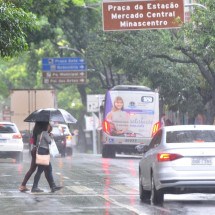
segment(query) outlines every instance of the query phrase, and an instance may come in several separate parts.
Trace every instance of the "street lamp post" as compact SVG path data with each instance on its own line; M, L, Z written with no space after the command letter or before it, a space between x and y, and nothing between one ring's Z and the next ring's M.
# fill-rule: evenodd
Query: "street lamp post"
M83 53L78 50L74 48L72 48L67 45L65 46L59 46L58 48L60 49L61 53L61 58L63 55L63 51L64 49L73 51L74 52L77 54L82 56L83 57L84 57Z
M186 12L185 10L185 22L190 20L190 11L192 11L194 6L200 7L201 8L205 10L207 10L209 9L205 6L201 4L197 3L188 3L183 6L191 8L189 7L193 7L192 8L187 10Z
M96 11L99 12L99 8L97 8L101 5L98 3L99 4L94 4L86 5L85 3L80 7L82 7L86 9L91 9Z
M207 7L201 4L197 3L188 3L190 4L185 4L185 7L189 7L196 6L200 7L206 10L207 10Z

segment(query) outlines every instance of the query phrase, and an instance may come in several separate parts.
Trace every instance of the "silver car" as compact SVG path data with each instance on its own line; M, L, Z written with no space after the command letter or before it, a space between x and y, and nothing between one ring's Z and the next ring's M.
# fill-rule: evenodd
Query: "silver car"
M152 139L149 145L138 145L137 150L143 154L139 164L139 189L140 199L143 201L151 201L152 204L162 204L164 200L164 194L203 193L215 193L215 126L211 125L182 125L180 126L167 126L160 129Z

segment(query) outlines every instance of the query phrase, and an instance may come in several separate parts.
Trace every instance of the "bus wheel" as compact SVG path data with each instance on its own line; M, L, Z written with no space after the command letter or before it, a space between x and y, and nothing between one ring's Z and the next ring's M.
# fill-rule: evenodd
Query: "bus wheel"
M105 158L114 158L115 157L115 153L114 149L111 148L106 146L103 146L102 153L102 157Z

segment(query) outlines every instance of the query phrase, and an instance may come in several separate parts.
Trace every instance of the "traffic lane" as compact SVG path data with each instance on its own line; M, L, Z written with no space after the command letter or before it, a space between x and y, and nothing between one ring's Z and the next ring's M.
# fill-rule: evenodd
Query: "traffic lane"
M2 192L0 196L3 204L2 210L7 212L7 214L20 213L37 213L41 214L66 213L74 212L77 214L120 214L141 214L141 212L134 207L139 202L138 191L128 184L129 180L128 173L137 179L136 168L132 160L120 160L102 159L99 155L98 157L87 155L79 155L78 158L74 156L73 158L57 159L52 161L56 180L59 184L64 185L64 189L54 194L50 194L47 184L43 176L40 180L40 188L45 189L45 193L41 194L22 193L17 190L20 182L14 187L10 185L11 178L16 178L16 181L21 181L30 164L24 159L24 165L10 164L11 163L6 164L4 170L8 177L2 184L4 184L4 189L1 188ZM32 186L32 177L27 185ZM124 167L119 176L119 170ZM5 169L9 170L7 173Z
M20 213L38 213L43 214L42 211L45 210L45 214L52 213L55 211L62 213L67 213L75 210L77 215L78 210L80 214L84 213L91 214L101 214L105 213L107 214L113 210L115 215L121 212L124 214L136 214L135 210L127 205L120 204L114 201L114 199L109 199L109 189L111 189L114 194L113 196L120 195L127 198L130 194L123 195L118 193L118 191L114 191L114 187L109 186L110 179L109 177L101 178L96 176L100 175L102 165L105 176L109 173L110 160L106 160L100 165L96 163L98 158L95 160L92 159L93 157L86 159L87 155L80 155L77 159L69 158L52 160L54 170L56 170L55 175L56 182L64 186L63 190L50 195L47 183L43 177L41 178L40 187L46 191L42 194L31 194L30 192L22 193L18 191L18 187L25 174L28 169L30 160L26 160L26 154L25 156L23 164L14 164L12 160L7 160L1 163L1 172L5 172L2 176L1 190L2 210L7 212L7 214ZM32 177L27 185L30 187L32 186ZM114 176L115 174L114 167L111 171ZM11 186L11 181L13 181L16 185ZM104 181L106 181L106 188L103 187ZM119 185L117 189L120 189ZM53 205L53 201L56 203ZM137 197L137 193L135 197Z
M197 193L193 194L183 194L175 195L169 194L165 195L165 201L163 205L163 208L170 209L171 212L176 212L180 211L180 214L193 215L193 214L198 215L206 214L209 215L213 215L215 210L215 194L204 194ZM177 214L179 213L174 213Z
M110 159L104 159L99 155L75 154L72 158L70 157L56 159L52 160L54 175L56 182L64 186L63 190L53 194L49 193L48 185L43 175L40 182L40 188L44 189L46 193L40 194L22 193L18 191L18 187L26 172L29 166L29 159L24 158L24 164L14 164L12 160L0 161L0 184L1 212L8 214L52 214L57 213L66 214L70 213L83 214L145 214L200 214L205 210L209 214L213 214L215 195L196 194L184 195L165 195L165 202L163 206L153 206L140 202L138 191L138 159L133 157ZM31 188L33 181L33 176L28 184Z
M199 195L194 194L188 195L166 195L165 199L166 203L162 207L152 206L148 204L144 204L139 200L138 183L138 171L139 157L129 156L119 156L115 159L105 159L101 158L101 155L96 156L92 155L79 155L79 159L75 161L75 165L77 170L73 168L73 178L77 176L77 180L85 187L89 187L99 193L103 192L103 196L107 197L107 193L109 196L109 201L116 203L121 204L126 208L128 205L132 208L136 208L134 209L139 211L136 213L140 213L151 214L159 213L166 214L172 214L177 212L177 214L185 214L185 210L192 214L193 208L197 207L195 198L199 196L199 199L203 200L202 202L203 206L206 199L207 202L207 194ZM85 175L88 180L87 181L81 177L75 174L81 171L84 171L80 175ZM183 205L183 201L181 202L184 199L189 199L188 202ZM98 185L102 184L104 186L98 189ZM211 196L211 201L212 203L215 197ZM64 161L70 163L68 158ZM194 210L197 214L198 214L198 211ZM192 204L194 205L192 208ZM182 209L187 208L184 210ZM204 211L204 205L203 208Z
M196 214L214 214L214 200L205 202L201 200L198 201L194 200L187 200L186 203L177 200L173 202L172 199L168 209L169 202L165 203L165 207L158 207L152 206L145 204L139 206L134 204L135 198L133 204L126 204L126 196L122 195L114 195L107 197L99 195L77 195L73 194L69 195L57 194L40 194L36 195L30 194L24 194L15 196L8 198L2 198L0 195L1 203L1 209L4 213L3 214L59 214L69 214L67 213L76 214L87 214L91 215L96 214L107 214L105 215L114 214L122 214L126 215L135 214L153 215L158 214L166 215L173 214L171 215L180 214L187 214L191 215ZM129 197L130 202L132 198Z

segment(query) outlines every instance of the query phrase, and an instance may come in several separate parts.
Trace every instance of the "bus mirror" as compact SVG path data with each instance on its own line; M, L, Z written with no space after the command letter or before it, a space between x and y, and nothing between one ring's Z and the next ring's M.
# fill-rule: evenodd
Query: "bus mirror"
M104 111L104 105L101 105L100 108L100 113L103 113Z

